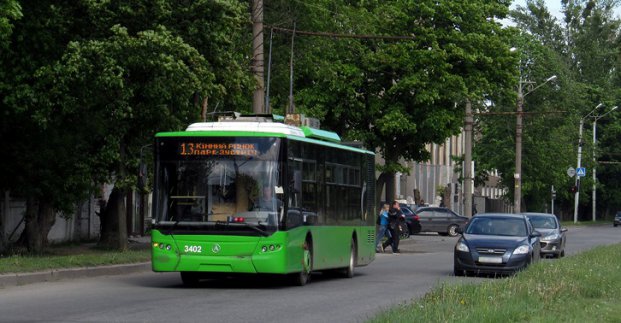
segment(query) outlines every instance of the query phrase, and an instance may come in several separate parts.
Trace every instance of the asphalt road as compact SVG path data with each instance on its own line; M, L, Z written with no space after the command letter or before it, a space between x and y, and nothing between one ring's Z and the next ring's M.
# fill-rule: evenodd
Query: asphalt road
M414 236L403 243L401 255L379 254L375 262L366 267L358 268L353 279L337 278L314 274L312 283L303 287L292 287L272 279L255 280L251 279L207 281L197 288L182 287L178 274L145 272L125 275L74 279L12 287L0 289L0 322L297 322L361 322L385 308L406 302L423 295L439 282L482 281L492 278L452 277L452 248L457 238L443 237L431 234ZM568 233L567 256L599 245L621 242L621 229L610 227L572 227Z

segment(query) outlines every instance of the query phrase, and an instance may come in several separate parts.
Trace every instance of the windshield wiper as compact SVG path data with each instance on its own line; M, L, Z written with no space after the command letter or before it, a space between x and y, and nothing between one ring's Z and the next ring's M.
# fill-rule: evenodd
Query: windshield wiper
M263 236L269 236L269 235L266 231L261 229L254 225L247 223L234 223L218 221L215 224L216 227L220 226L229 227L227 226L238 227L242 227L249 228L259 233Z

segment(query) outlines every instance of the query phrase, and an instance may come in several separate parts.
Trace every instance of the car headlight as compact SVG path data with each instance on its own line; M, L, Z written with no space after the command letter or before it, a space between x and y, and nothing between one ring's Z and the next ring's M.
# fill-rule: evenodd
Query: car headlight
M456 245L455 249L459 251L465 252L469 252L469 248L463 241L459 241Z
M528 245L521 245L514 250L513 254L525 254L529 253L530 249Z
M541 240L555 240L559 238L561 236L557 233L552 233L552 234L542 237Z

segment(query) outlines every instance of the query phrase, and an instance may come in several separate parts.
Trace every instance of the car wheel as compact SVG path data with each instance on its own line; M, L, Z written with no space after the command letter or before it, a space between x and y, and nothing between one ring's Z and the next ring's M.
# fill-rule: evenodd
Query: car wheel
M615 227L619 226L617 224L613 224L614 228Z
M454 276L458 276L459 277L464 276L466 275L466 271L457 267L454 267Z
M565 252L564 249L563 249L560 254L560 255L558 256L563 257L565 256Z
M410 231L406 223L402 223L398 225L399 232L400 230L399 238L403 240L404 239L408 239L410 236Z
M447 234L452 237L454 237L458 235L457 230L458 226L454 224L452 224L448 227L447 232Z

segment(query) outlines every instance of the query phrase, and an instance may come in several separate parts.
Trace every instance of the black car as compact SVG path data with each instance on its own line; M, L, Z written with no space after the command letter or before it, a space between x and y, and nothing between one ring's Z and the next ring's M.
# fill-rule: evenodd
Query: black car
M421 232L437 232L441 235L458 236L457 228L461 227L463 228L467 223L469 219L468 218L457 214L448 208L440 207L419 207L414 212L419 218L421 228Z
M419 218L415 213L409 206L405 205L400 205L401 210L404 215L405 219L405 223L408 229L407 236L403 233L402 238L408 238L410 234L415 234L420 232L421 230L421 226Z
M563 257L565 255L566 235L567 229L562 227L554 214L540 213L524 213L530 221L534 228L541 233L540 243L542 256L551 256L557 258Z
M615 216L613 223L613 226L616 227L621 224L621 211L618 211Z
M458 230L461 235L454 249L454 274L458 276L473 273L511 274L524 268L540 259L540 233L534 229L530 222L524 215L518 214L493 213L479 214L472 218L464 230Z

